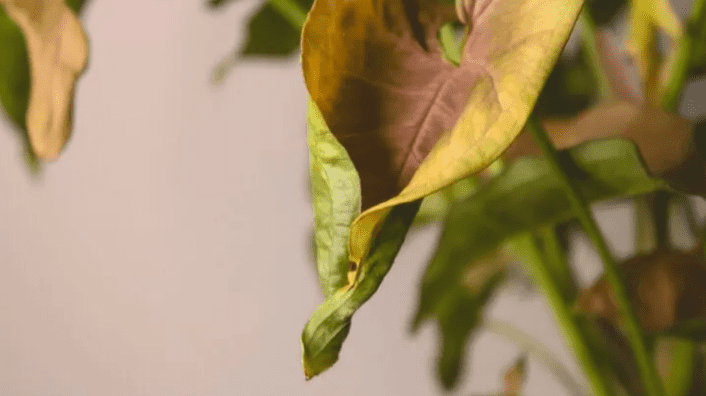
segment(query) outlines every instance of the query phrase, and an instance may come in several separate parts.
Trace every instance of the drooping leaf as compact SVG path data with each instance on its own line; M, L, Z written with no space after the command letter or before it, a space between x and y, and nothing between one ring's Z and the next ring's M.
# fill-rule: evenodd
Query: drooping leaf
M618 137L627 138L636 144L648 170L653 175L664 179L675 189L693 194L706 195L706 169L703 148L699 146L700 133L696 132L694 125L685 119L673 114L666 113L659 109L622 102L614 102L600 105L584 112L574 119L561 122L549 122L544 124L555 146L561 149L573 146L582 142L603 138ZM504 154L504 158L509 161L520 156L541 154L539 149L529 133L523 131ZM668 133L669 139L663 137Z
M320 284L326 297L330 296L348 283L348 275L349 266L347 245L350 231L349 224L359 215L361 203L360 194L360 185L357 173L346 151L328 129L315 103L309 100L308 111L308 129L310 173L312 188L312 201L315 219L315 227L316 259Z
M8 49L4 55L8 56L8 68L0 72L17 71L17 76L3 76L3 80L18 78L18 83L7 83L3 103L7 107L11 117L20 128L26 128L33 153L46 160L56 159L69 137L72 122L73 98L76 80L85 68L87 60L87 39L78 19L72 10L63 0L30 0L21 2L0 0L6 14L22 31L27 50L23 61L23 51L17 48L16 34L6 26L4 32L10 35L14 49ZM23 62L28 62L29 78L25 80L22 69ZM29 81L29 96L24 95L24 80ZM19 113L26 108L24 118L25 122L18 122ZM72 5L77 9L81 6L82 2L73 1Z
M332 132L347 150L360 175L364 213L354 222L350 245L352 261L359 262L366 252L376 226L392 206L421 198L482 169L498 157L519 131L534 103L540 87L557 58L577 17L582 1L489 0L476 2L467 14L471 15L472 26L467 37L460 66L455 68L443 60L437 40L438 29L445 22L453 19L454 10L435 1L364 1L316 0L303 30L302 43L302 63L307 87Z
M665 331L687 321L706 318L706 265L698 251L686 252L675 250L660 250L647 254L638 255L626 261L618 267L625 282L627 291L642 327L647 331L652 333ZM593 285L581 293L576 304L576 311L587 315L604 318L619 325L621 320L614 296L603 276Z
M413 330L417 329L423 321L443 311L448 292L456 287L462 274L470 270L476 259L498 247L505 240L523 232L528 232L545 225L555 224L572 218L573 214L570 203L546 161L539 158L522 158L510 164L503 172L467 198L454 204L449 212L437 247L423 278L417 311L413 323ZM590 202L617 197L642 194L666 187L666 183L651 176L644 167L635 145L623 139L612 139L587 142L561 152L564 167L572 176L581 180L580 191Z
M363 213L352 223L347 249L353 270L344 289L353 292L366 281L373 238L386 238L381 224L395 206L416 201L485 168L501 154L519 132L536 100L539 90L567 40L582 4L582 0L478 0L464 11L470 23L459 67L454 67L443 58L437 38L442 25L456 18L454 7L434 0L379 1L315 0L302 33L302 63L306 85L326 124L351 158L360 178ZM315 361L310 352L322 349L312 345L316 337L303 337L305 361ZM315 374L329 366L306 364L305 369ZM325 301L323 307L330 307L338 292ZM320 322L322 313L318 309L311 321ZM304 333L322 331L310 326Z
M373 295L390 269L393 261L403 242L407 232L417 212L420 201L396 206L385 218L366 258L367 265L359 271L354 266L348 274L353 277L351 284L340 289L326 299L324 303L317 308L306 325L302 334L302 362L306 378L309 379L329 368L337 361L342 344L349 331L352 317L356 310Z

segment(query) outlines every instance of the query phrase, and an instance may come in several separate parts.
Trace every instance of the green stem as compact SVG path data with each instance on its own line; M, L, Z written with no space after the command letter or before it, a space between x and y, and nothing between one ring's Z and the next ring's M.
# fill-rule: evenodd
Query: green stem
M706 24L706 0L694 0L689 18L686 23L686 33L679 44L676 55L665 90L662 97L662 108L667 111L672 112L676 111L682 91L684 87L692 60L692 55L695 44L695 32L699 29L703 29Z
M592 395L601 396L607 396L611 394L606 378L602 375L585 339L572 316L570 308L563 296L541 254L541 250L531 234L526 234L508 241L509 246L521 255L524 260L519 260L524 263L528 272L532 275L535 281L546 297L562 332L567 340L567 344L571 347L589 382L592 390Z
M582 47L583 53L587 60L593 75L596 80L598 87L599 101L606 101L613 98L613 91L609 79L605 70L601 64L598 54L598 50L596 46L596 40L595 36L596 26L586 6L585 5L579 17L582 29L582 39L583 43Z
M509 340L517 345L521 349L543 363L544 366L555 375L558 380L564 385L567 391L577 396L585 396L585 393L580 390L584 388L565 368L563 364L543 345L531 337L507 323L495 320L485 320L481 325L481 327L493 333L501 336Z
M569 264L558 234L554 226L546 226L539 229L538 233L543 243L544 249L547 259L547 264L549 265L566 301L570 301L574 299L575 295L575 287L573 277L570 270Z
M636 317L622 279L618 273L617 266L600 231L587 203L560 164L559 157L556 149L551 142L538 119L533 115L528 120L527 127L531 132L537 143L563 187L585 232L593 242L604 264L605 275L614 293L624 325L626 333L638 366L642 381L649 396L664 396L664 391L647 348L644 335Z
M305 22L307 14L307 10L302 7L294 0L266 0L269 4L279 12L295 29L300 30Z

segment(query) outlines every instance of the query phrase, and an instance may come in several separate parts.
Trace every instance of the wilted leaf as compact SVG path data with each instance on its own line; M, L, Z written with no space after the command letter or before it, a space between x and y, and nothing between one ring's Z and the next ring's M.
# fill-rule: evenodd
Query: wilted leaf
M87 60L87 40L78 18L63 0L28 0L22 1L0 0L7 14L20 28L24 34L30 66L30 92L26 115L26 126L33 151L40 157L47 160L56 159L69 137L72 122L73 98L76 80L85 68Z
M526 356L522 356L509 368L508 368L504 376L504 387L502 395L507 396L518 396L521 392L522 386L526 376Z
M380 229L380 224L396 205L418 200L483 169L497 158L519 132L536 100L538 92L567 40L582 4L582 0L478 0L466 11L471 27L467 35L460 66L456 68L443 59L437 38L441 25L455 18L454 8L435 0L377 1L315 0L302 33L302 64L307 88L330 130L347 151L360 177L363 213L351 224L348 252L355 273L349 276L351 283L342 289L354 292L366 279L370 245L374 238L388 239ZM304 339L305 352L314 347ZM320 364L312 375L328 367ZM319 320L319 310L311 320Z
M347 150L360 175L364 213L353 224L350 255L353 261L360 262L377 225L391 206L418 199L482 169L498 157L519 131L533 105L540 87L563 47L581 6L581 1L488 1L476 1L471 11L473 26L467 37L460 66L456 69L442 59L436 37L440 26L452 18L452 10L434 1L368 1L316 0L304 28L302 42L302 61L307 87L332 132Z
M687 321L706 318L706 267L698 251L686 252L674 250L659 250L649 254L636 256L619 265L619 271L625 280L626 288L640 323L645 330L652 333L668 330ZM619 324L621 320L615 299L606 280L602 277L593 286L581 293L576 304L576 310L586 315L600 317Z
M582 142L600 138L619 137L630 139L636 144L647 168L653 176L664 178L675 189L693 194L706 195L706 170L705 161L698 144L698 137L693 124L677 115L666 113L658 109L622 102L603 104L582 113L574 120L559 120L543 123L555 146L561 149L573 146ZM507 161L526 155L540 155L539 149L529 133L523 131L503 155Z
M462 275L471 269L476 260L499 246L506 239L535 228L568 220L573 216L572 206L545 159L524 158L510 164L504 171L467 198L454 204L449 212L437 247L424 276L417 311L413 325L414 330L426 319L441 312L449 291L458 287ZM620 139L587 142L560 153L564 167L572 176L581 180L580 193L591 202L617 197L642 194L666 187L666 183L651 177L644 168L634 144Z
M373 295L390 269L421 203L417 201L394 207L385 218L365 260L366 266L359 271L354 264L349 273L351 283L332 294L313 313L302 334L302 361L306 378L311 378L332 366L337 360L343 342L350 329L351 318L357 309Z

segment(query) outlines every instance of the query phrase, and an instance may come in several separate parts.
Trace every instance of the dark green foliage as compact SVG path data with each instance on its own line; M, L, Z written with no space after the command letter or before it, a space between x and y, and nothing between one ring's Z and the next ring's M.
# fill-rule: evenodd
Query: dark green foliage
M299 46L300 38L300 31L296 29L273 7L267 2L250 20L248 26L248 34L245 43L240 52L243 57L260 56L285 57L293 54ZM308 10L313 3L313 0L296 0L302 7Z

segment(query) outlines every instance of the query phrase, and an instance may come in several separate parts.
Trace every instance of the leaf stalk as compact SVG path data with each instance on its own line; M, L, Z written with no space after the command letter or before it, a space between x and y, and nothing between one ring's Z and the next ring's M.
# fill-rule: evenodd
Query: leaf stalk
M604 264L605 276L614 293L623 322L628 340L636 360L642 381L649 396L664 396L664 391L646 344L645 338L634 311L623 281L618 271L614 260L592 214L585 198L581 195L569 176L560 164L558 153L537 117L533 114L527 122L527 126L558 179L571 202L577 217L585 232L593 242Z

